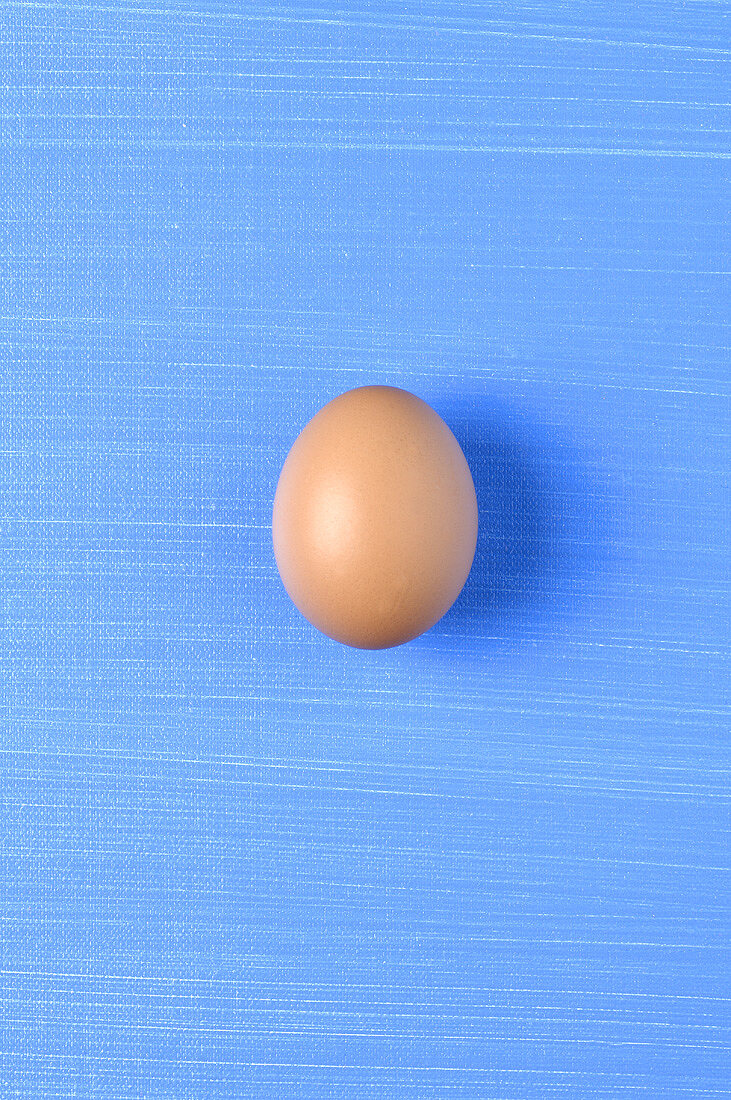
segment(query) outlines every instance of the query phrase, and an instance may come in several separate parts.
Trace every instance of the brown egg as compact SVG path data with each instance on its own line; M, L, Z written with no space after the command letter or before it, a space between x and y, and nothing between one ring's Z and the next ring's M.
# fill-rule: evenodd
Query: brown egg
M286 590L302 614L323 633L354 648L377 649L400 645L429 629L446 613L461 591L473 561L477 535L477 501L467 461L453 434L433 409L418 397L401 389L384 386L368 386L346 392L325 405L303 429L288 454L277 485L273 513L273 539L276 562Z

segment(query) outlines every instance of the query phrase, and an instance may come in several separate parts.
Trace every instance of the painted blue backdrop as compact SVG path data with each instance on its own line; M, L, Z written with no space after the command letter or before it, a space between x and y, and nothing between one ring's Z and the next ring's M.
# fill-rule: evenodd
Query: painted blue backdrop
M728 477L731 250L731 5L724 3L399 2L274 6L186 0L76 4L4 1L0 15L0 487L0 1096L134 1100L496 1098L727 1097L731 1078ZM477 562L460 602L430 634L399 650L365 655L323 639L300 618L279 585L270 548L270 509L279 466L298 431L320 405L344 389L371 382L398 384L432 402L457 432L474 470L482 516Z

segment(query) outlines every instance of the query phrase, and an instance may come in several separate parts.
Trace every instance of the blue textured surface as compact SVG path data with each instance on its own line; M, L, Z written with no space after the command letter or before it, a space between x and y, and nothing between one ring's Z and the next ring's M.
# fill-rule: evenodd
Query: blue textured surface
M5 3L0 12L1 669L0 1096L21 1098L500 1098L728 1097L730 1062L728 473L731 238L731 8L727 3L391 3L293 8L210 3ZM275 480L290 443L317 407L342 390L372 381L402 385L433 403L462 439L476 477L483 521L475 570L457 606L428 636L395 651L363 655L319 637L287 602L273 565L268 524Z

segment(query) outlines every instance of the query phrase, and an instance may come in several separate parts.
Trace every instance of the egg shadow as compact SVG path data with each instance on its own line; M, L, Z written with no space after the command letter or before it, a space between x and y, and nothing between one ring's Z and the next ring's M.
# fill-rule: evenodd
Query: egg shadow
M432 402L461 445L473 476L477 499L479 522L475 557L467 581L455 604L424 638L426 645L439 648L440 643L470 636L474 645L503 644L511 639L537 639L550 633L557 617L567 612L593 574L598 551L603 541L595 502L601 495L591 491L575 443L542 432L524 411L485 397L470 396L459 402Z
M607 495L595 468L586 461L586 445L575 432L569 437L570 414L559 432L537 409L485 394L463 391L459 398L422 393L449 426L464 452L474 480L479 516L477 545L471 572L455 604L431 630L397 651L376 651L371 656L411 652L416 648L453 657L466 649L477 654L552 638L559 622L569 622L573 608L606 571ZM242 638L288 647L294 639L302 643L301 622L278 577L271 547L271 502L287 441L276 451L251 454L234 438L229 448L220 448L215 480L220 500L215 522L202 530L194 618L211 629L209 643L219 657L237 662ZM241 485L259 486L254 498L241 496ZM313 632L312 645L323 641Z

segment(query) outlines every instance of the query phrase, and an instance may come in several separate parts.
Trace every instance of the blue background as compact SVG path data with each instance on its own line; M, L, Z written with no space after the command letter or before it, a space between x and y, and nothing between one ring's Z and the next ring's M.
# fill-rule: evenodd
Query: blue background
M205 2L61 4L5 1L0 14L0 387L0 748L0 1096L30 1098L496 1098L727 1097L731 1067L729 952L728 462L731 241L731 5L724 3L389 3L284 7ZM270 550L270 508L279 468L297 432L322 403L349 387L374 382L402 385L434 404L459 435L474 471L482 516L477 562L460 602L430 634L398 650L366 654L331 643L305 624L282 592Z

